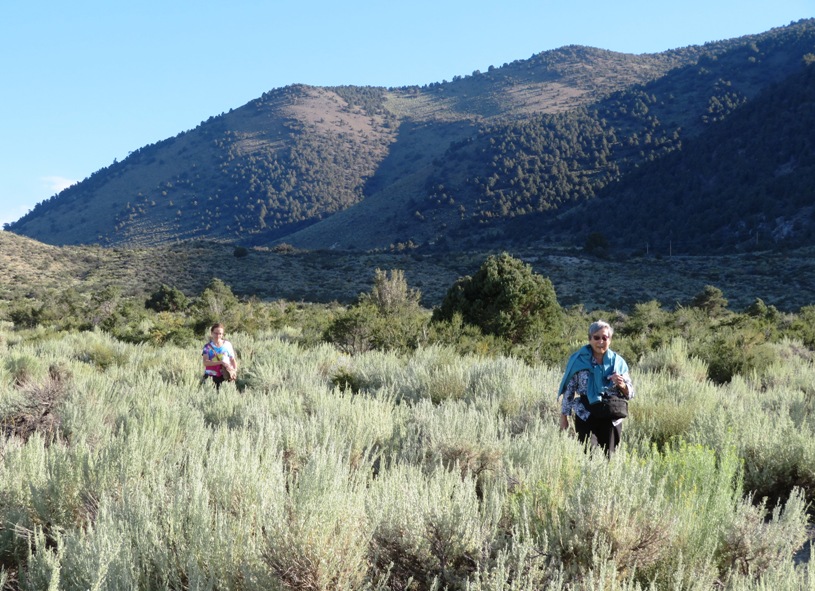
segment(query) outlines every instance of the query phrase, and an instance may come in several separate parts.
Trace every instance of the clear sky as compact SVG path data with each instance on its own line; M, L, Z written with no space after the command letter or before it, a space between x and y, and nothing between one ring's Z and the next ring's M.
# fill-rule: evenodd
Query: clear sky
M104 0L4 0L0 7L0 225L18 219L36 204L136 149L193 128L211 116L242 106L266 91L292 84L398 86L439 82L573 43L628 53L649 53L763 32L815 14L815 0L490 0L413 0L407 3L378 0L142 0L133 3Z

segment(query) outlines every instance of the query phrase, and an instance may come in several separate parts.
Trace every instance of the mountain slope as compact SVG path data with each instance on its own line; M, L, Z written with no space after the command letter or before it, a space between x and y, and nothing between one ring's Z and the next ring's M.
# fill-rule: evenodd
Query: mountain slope
M815 55L808 66L766 90L727 119L715 124L706 132L688 143L685 149L641 168L599 194L599 198L566 214L560 223L573 232L585 224L582 220L602 220L602 224L592 224L591 231L604 232L606 228L633 227L637 230L608 238L617 245L632 248L650 247L653 251L697 254L719 249L726 251L769 248L781 244L793 246L812 243L815 237L815 61Z
M443 153L450 144L472 134L472 123L488 118L537 112L556 112L595 100L604 93L651 79L699 54L695 49L654 56L632 56L587 48L569 47L447 83L397 89L344 87L326 88L295 86L274 90L232 112L208 119L195 129L138 150L39 205L7 229L54 244L89 243L147 245L199 237L260 243L274 240L362 201L366 196L403 182Z
M680 152L736 114L768 88L800 72L815 49L815 21L809 20L757 35L651 55L633 56L573 45L446 82L398 89L347 87L322 88L295 86L274 90L232 112L211 118L195 129L137 151L40 205L7 228L52 244L156 245L198 237L261 246L284 242L305 248L377 249L422 247L453 250L476 244L551 240L564 229L557 216L591 201L636 174L669 174L651 164ZM643 198L631 184L629 204ZM725 184L739 186L740 169ZM585 235L591 228L582 223L577 234Z

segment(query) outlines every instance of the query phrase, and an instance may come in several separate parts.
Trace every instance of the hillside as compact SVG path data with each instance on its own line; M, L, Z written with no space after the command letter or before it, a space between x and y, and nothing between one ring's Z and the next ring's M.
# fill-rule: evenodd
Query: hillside
M594 203L636 215L656 210L666 214L652 220L650 234L614 243L629 250L655 240L691 210L704 218L705 251L732 251L736 231L738 248L773 248L808 236L813 227L808 166L752 167L754 160L772 161L774 146L787 143L786 162L803 163L812 152L805 138L813 134L810 121L795 117L811 103L811 86L802 81L815 53L815 20L806 20L762 34L648 55L630 55L573 45L439 83L402 88L292 86L272 90L245 105L202 122L198 127L136 151L39 205L7 229L55 245L154 246L203 239L252 246L271 246L284 242L299 248L363 251L415 249L442 251L560 244L582 246L588 235L604 229L568 212ZM767 242L748 240L759 219L741 220L739 207L718 207L719 201L747 193L767 224L783 216L784 233L766 227ZM680 174L716 180L684 205L685 193L653 191L653 187L672 186ZM718 170L702 172L711 149L729 141L734 148L750 142L750 158L730 158L739 153L719 150ZM778 170L785 171L784 190L795 198L775 200L769 183L761 181ZM761 124L776 117L780 125Z
M6 279L0 283L0 313L4 303L14 300L59 298L69 290L95 295L111 288L127 296L145 297L164 284L179 288L189 296L198 295L215 276L223 281L240 297L273 300L352 303L360 293L371 291L375 269L403 269L408 284L422 293L421 304L429 309L439 305L448 290L459 277L474 274L491 252L486 250L450 253L420 254L415 251L369 253L252 248L243 257L234 257L233 250L213 242L189 241L180 244L145 248L104 248L93 246L54 247L6 232L0 232L0 275ZM795 312L814 303L815 256L811 247L779 253L765 252L727 256L659 257L650 256L605 260L585 255L574 249L531 247L511 251L552 282L562 306L581 306L587 310L618 310L629 313L635 304L655 300L669 307L687 303L708 284L722 289L733 310L744 310L758 298L782 311ZM585 277L602 277L602 290L585 281Z
M604 220L593 228L599 233L615 227L636 227L636 232L610 233L609 241L631 248L643 248L646 243L656 251L667 252L669 245L677 252L703 253L712 249L766 249L784 243L812 244L815 237L815 200L811 189L815 186L815 68L810 66L767 89L727 119L714 125L708 132L688 142L687 148L645 166L598 194L599 198L566 215L571 222L563 225L575 230L584 224L581 219ZM737 175L741 182L732 182Z

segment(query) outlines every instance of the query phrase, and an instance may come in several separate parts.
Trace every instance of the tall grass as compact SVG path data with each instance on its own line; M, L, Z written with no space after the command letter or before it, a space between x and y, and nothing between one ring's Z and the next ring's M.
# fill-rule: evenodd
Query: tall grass
M349 357L326 345L305 348L291 342L284 332L231 335L241 358L241 379L216 391L210 382L201 383L198 347L126 345L101 334L3 334L4 356L0 376L0 583L8 589L292 589L512 590L531 589L788 589L813 587L808 565L795 565L793 555L806 541L808 503L815 493L811 364L790 342L779 346L778 363L764 373L719 386L706 380L703 366L678 340L634 367L637 390L620 449L611 460L587 451L557 424L559 368L531 367L518 359L465 357L443 347L424 348L409 356L378 352Z

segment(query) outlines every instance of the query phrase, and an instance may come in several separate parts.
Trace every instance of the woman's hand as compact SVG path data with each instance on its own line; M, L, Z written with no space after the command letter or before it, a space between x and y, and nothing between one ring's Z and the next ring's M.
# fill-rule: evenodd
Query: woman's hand
M629 393L628 386L622 374L617 373L613 373L610 377L610 379L619 392L627 397Z
M569 421L567 415L561 414L560 415L560 426L561 430L568 430L569 428Z

